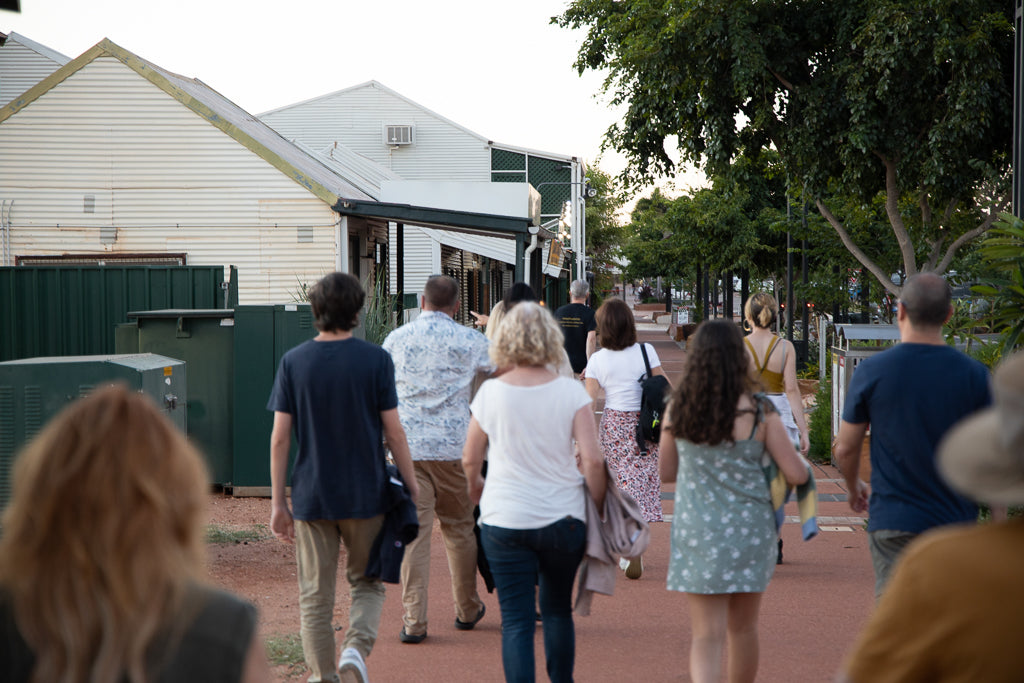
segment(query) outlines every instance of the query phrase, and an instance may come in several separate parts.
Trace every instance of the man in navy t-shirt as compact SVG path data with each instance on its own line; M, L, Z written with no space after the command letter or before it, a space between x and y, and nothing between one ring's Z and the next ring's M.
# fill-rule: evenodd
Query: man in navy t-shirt
M384 588L379 578L364 577L371 547L384 521L386 474L383 441L386 437L396 464L415 500L418 489L406 439L398 415L394 369L390 356L381 348L352 336L366 295L355 276L335 272L324 277L309 290L309 300L319 335L285 353L280 363L267 408L275 412L271 438L272 532L282 541L296 544L302 643L305 660L312 673L310 680L336 680L339 670L345 680L367 681L365 662L376 640L384 599ZM334 587L341 541L346 549L346 576L350 587L351 605L341 659L336 668L333 616L335 598ZM292 476L291 509L285 495L289 451L293 429L298 448Z
M989 373L983 364L946 345L941 329L952 313L950 288L944 279L933 273L921 273L908 278L901 294L897 314L901 344L861 361L851 379L835 447L836 460L847 484L850 507L856 512L869 512L869 541L876 578L876 595L880 595L898 555L913 538L932 527L977 520L977 504L952 491L937 473L934 451L945 432L961 419L990 404ZM870 425L871 486L859 478L861 444Z

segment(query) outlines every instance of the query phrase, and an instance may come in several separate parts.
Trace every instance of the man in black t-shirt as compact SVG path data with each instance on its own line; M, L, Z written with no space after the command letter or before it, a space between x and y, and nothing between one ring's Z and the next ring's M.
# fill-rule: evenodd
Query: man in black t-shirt
M384 587L380 579L364 576L371 549L384 521L387 474L385 466L384 438L413 499L418 496L418 486L404 430L399 419L394 366L390 355L378 346L352 336L366 295L353 275L334 272L324 277L309 290L309 301L319 335L288 351L281 360L267 408L275 412L271 438L272 532L285 543L295 543L299 589L300 633L311 680L356 680L365 683L367 676L365 661L376 641L384 600ZM340 545L345 546L347 578L351 599L340 661L335 660L334 604ZM298 448L291 479L291 506L285 496L289 451L293 432Z
M554 314L562 329L564 336L564 347L569 357L573 371L578 375L585 369L588 359L596 349L596 324L594 311L585 305L589 290L589 284L584 280L574 280L570 286L571 303L557 309Z

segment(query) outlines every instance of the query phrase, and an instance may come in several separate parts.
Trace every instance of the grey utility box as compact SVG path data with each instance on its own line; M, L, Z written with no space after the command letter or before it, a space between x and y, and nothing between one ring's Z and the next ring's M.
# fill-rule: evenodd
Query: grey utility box
M185 433L187 389L184 361L149 353L135 354L30 358L0 362L0 508L5 507L11 493L10 472L18 451L40 431L45 423L75 399L86 395L96 387L119 382L150 397L175 425Z
M834 437L838 432L846 396L853 374L857 366L862 360L888 348L891 342L898 342L900 338L899 328L895 325L853 324L836 324L837 342L832 355L832 433Z

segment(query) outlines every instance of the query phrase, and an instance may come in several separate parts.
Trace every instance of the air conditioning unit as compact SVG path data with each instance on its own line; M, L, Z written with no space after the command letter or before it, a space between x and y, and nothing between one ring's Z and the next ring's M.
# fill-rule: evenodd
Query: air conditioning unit
M414 144L415 140L413 125L397 125L389 124L384 126L384 143L389 146L406 146Z

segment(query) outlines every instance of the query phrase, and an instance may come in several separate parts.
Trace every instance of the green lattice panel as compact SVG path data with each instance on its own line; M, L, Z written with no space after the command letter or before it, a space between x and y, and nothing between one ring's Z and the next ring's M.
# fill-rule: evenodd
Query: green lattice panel
M526 161L525 154L494 148L492 148L492 160L491 165L492 171L526 171Z
M542 214L560 214L562 204L571 198L571 171L567 162L548 159L531 155L528 160L528 181L542 193ZM546 185L541 187L541 183L562 183L564 184Z
M525 172L521 172L517 173L492 173L492 182L515 182L519 183L526 182L526 176Z

